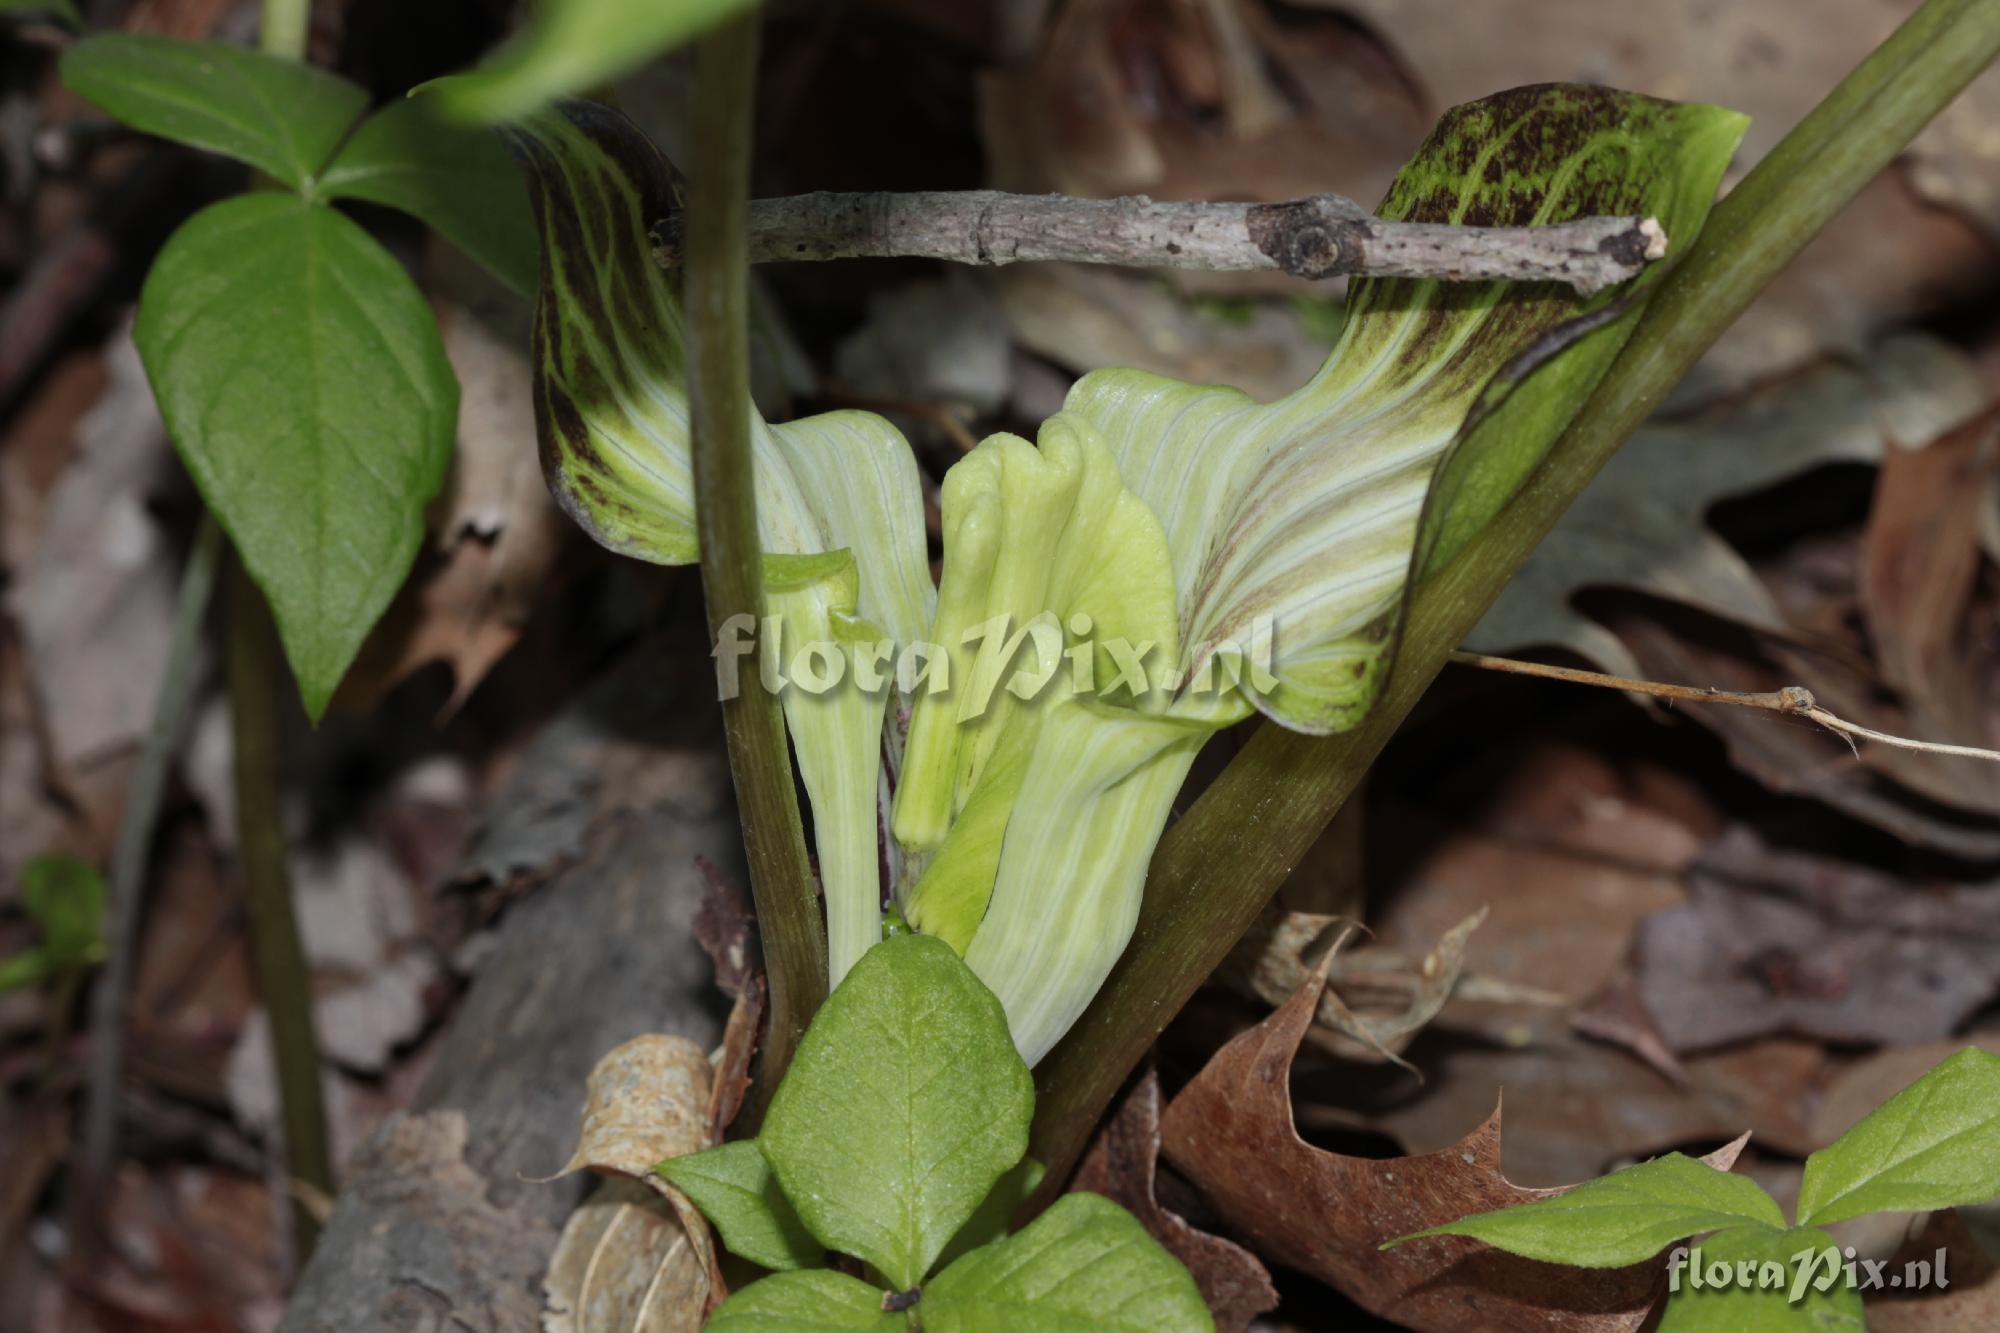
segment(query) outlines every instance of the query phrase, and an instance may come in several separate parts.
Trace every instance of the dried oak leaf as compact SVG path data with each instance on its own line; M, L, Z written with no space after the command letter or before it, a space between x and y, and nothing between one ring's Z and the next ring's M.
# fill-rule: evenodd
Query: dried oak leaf
M709 1276L698 1249L673 1208L638 1181L614 1177L602 1182L566 1222L543 1283L547 1303L541 1320L544 1333L675 1333L700 1327L709 1298Z
M1419 964L1392 949L1371 946L1342 951L1336 941L1328 968L1329 986L1321 997L1315 1023L1306 1038L1336 1058L1369 1062L1390 1062L1409 1067L1399 1054L1435 1018L1460 983L1468 940L1489 913L1482 906L1450 929ZM1305 958L1339 919L1321 914L1289 912L1269 915L1244 937L1225 965L1222 979L1234 988L1273 1005L1282 1004L1313 971ZM1503 998L1562 1005L1563 996L1482 982L1480 998Z
M1235 1243L1201 1231L1159 1203L1154 1192L1160 1141L1161 1096L1156 1072L1149 1070L1100 1132L1073 1179L1071 1189L1104 1195L1134 1214L1154 1238L1188 1268L1213 1316L1219 1333L1240 1333L1256 1316L1276 1307L1279 1298L1266 1268L1254 1255Z
M664 1158L699 1152L709 1145L710 1106L714 1074L706 1055L692 1041L673 1035L647 1034L628 1040L601 1058L590 1074L577 1148L558 1176L583 1168L608 1176L621 1188L600 1191L568 1220L544 1284L549 1298L543 1321L546 1333L651 1333L696 1328L723 1291L714 1245L704 1219L686 1198L651 1171Z
M1945 1038L2000 990L2000 886L1920 884L1835 860L1768 847L1749 828L1737 827L1717 841L1692 873L1688 904L1649 916L1638 933L1639 992L1666 1043L1678 1053L1781 1032L1845 1043L1901 1044Z
M1382 1242L1461 1217L1562 1192L1514 1186L1500 1172L1500 1109L1453 1147L1421 1156L1377 1160L1349 1157L1316 1149L1297 1137L1288 1087L1291 1063L1316 1009L1325 978L1315 975L1267 1020L1228 1043L1168 1107L1161 1124L1165 1155L1262 1255L1326 1281L1372 1312L1415 1329L1559 1330L1568 1333L1627 1333L1638 1328L1663 1284L1664 1269L1648 1264L1613 1270L1585 1270L1533 1262L1460 1237L1438 1238L1381 1252ZM1731 1167L1747 1135L1704 1159L1721 1170Z
M1950 1285L1910 1286L1872 1290L1865 1296L1867 1323L1871 1333L1958 1333L1962 1330L2000 1327L2000 1271L1954 1209L1932 1213L1923 1227L1910 1237L1888 1263L1887 1273L1898 1276L1911 1270L1906 1266L1915 1261L1929 1261L1932 1276L1939 1274L1939 1253L1943 1253L1943 1273Z

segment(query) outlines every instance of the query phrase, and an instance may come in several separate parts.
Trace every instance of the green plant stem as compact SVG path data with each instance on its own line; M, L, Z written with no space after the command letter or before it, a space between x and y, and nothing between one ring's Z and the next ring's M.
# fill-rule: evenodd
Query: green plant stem
M689 328L688 379L701 572L711 634L739 613L761 618L764 601L749 418L746 221L758 31L755 12L723 24L699 44L694 99L685 299ZM827 941L804 839L779 700L752 688L723 703L725 729L767 973L770 1016L759 1080L744 1114L753 1125L828 988Z
M311 976L299 936L290 877L281 798L280 703L287 676L268 604L238 558L231 559L227 594L227 653L239 859L257 990L268 1015L293 1220L293 1252L301 1268L312 1252L320 1227L315 1203L331 1199L335 1189L321 1079L321 1058L313 1020ZM259 46L263 53L299 62L305 59L310 21L310 0L262 0Z
M1415 590L1395 670L1374 710L1356 730L1326 739L1303 736L1266 724L1163 840L1152 864L1137 933L1089 1010L1037 1070L1038 1110L1030 1153L1049 1166L1044 1188L1029 1208L1045 1207L1065 1180L1109 1100L1168 1022L1247 930L1457 647L1531 551L1621 443L1757 294L1810 238L2000 51L2000 0L1929 0L1781 143L1722 203L1652 302L1626 348L1524 490L1451 564Z
M310 22L310 0L262 0L258 49L267 54L291 60L304 60L306 53Z
M167 657L155 700L151 722L125 800L110 868L106 960L91 992L91 1040L81 1142L73 1163L68 1209L73 1254L86 1255L94 1249L102 1200L116 1152L125 1040L125 1008L135 969L146 871L169 768L191 703L202 627L213 594L222 543L219 525L211 514L204 514L180 582Z
M297 929L282 818L279 733L281 693L288 683L266 601L237 559L229 561L227 649L239 863L244 884L251 950L258 991L267 1012L278 1086L287 1176L292 1181L295 1254L302 1265L317 1237L318 1221L305 1190L330 1198L334 1187L320 1077L321 1063L313 1022L311 979Z

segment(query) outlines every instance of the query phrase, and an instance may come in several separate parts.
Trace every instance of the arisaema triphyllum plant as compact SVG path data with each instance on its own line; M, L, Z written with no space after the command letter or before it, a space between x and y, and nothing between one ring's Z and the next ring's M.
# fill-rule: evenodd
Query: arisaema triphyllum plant
M1369 710L1393 661L1406 593L1463 546L1521 486L1622 345L1662 269L1586 301L1559 284L1355 281L1338 343L1309 384L1268 405L1226 386L1194 386L1127 369L1087 374L1034 438L995 434L958 461L942 480L942 574L932 586L918 467L901 434L882 417L850 410L752 428L768 607L761 623L726 626L716 651L722 689L778 688L811 808L835 983L882 934L885 906L954 947L1003 1003L1017 1047L1033 1065L1080 1015L1132 934L1147 864L1197 752L1213 733L1256 712L1299 732L1349 729ZM698 560L677 279L651 262L648 227L674 208L671 168L624 117L602 106L571 101L508 130L532 183L544 249L535 343L536 404L546 477L567 511L604 546L660 564ZM1535 226L1588 216L1652 216L1679 247L1697 233L1745 123L1733 112L1587 87L1550 85L1510 91L1448 111L1377 210L1383 218L1468 225Z

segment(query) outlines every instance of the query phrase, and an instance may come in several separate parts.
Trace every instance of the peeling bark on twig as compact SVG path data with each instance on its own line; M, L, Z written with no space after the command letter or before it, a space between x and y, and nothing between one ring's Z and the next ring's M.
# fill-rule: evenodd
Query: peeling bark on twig
M749 256L752 263L865 257L922 257L976 265L1058 261L1217 271L1279 270L1306 279L1356 275L1471 281L1504 279L1564 282L1585 296L1634 276L1666 252L1667 238L1654 218L1590 218L1535 228L1486 228L1383 221L1344 197L1327 194L1267 204L1158 202L1141 196L1106 200L971 191L845 194L824 192L750 203ZM676 211L652 228L656 259L665 267L680 267L685 254L684 215Z

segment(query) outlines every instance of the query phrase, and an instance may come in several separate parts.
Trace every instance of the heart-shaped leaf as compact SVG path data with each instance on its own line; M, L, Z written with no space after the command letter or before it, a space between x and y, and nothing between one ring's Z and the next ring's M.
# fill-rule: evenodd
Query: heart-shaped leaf
M134 128L241 160L296 189L305 190L367 106L363 89L325 70L218 42L176 40L151 34L103 34L79 41L63 53L59 69L67 86Z
M1989 1201L2000 1196L2000 1056L1971 1047L1947 1058L1849 1129L1839 1140L1807 1158L1797 1209L1801 1224L1820 1226L1878 1211L1922 1211Z
M403 269L356 225L332 209L268 191L234 198L204 209L175 233L154 263L141 297L134 336L167 427L184 462L272 607L307 710L317 719L370 629L400 585L423 537L423 508L442 482L450 457L459 394L430 310Z
M933 938L903 934L868 951L823 1005L804 1037L772 1103L758 1143L808 1230L826 1247L862 1257L900 1289L915 1285L1005 1172L1024 1156L1033 1102L1032 1079L1014 1048L1000 1004L947 945Z
M533 296L537 283L538 243L525 183L505 147L494 133L443 119L433 96L398 101L371 115L351 136L318 180L318 192L327 198L350 197L396 207L421 219L524 296Z
M964 1255L923 1289L918 1311L926 1333L1063 1333L1077 1329L1158 1333L1162 1330L1213 1330L1213 1321L1189 1271L1153 1239L1133 1215L1100 1195L1072 1192L1017 1234Z

